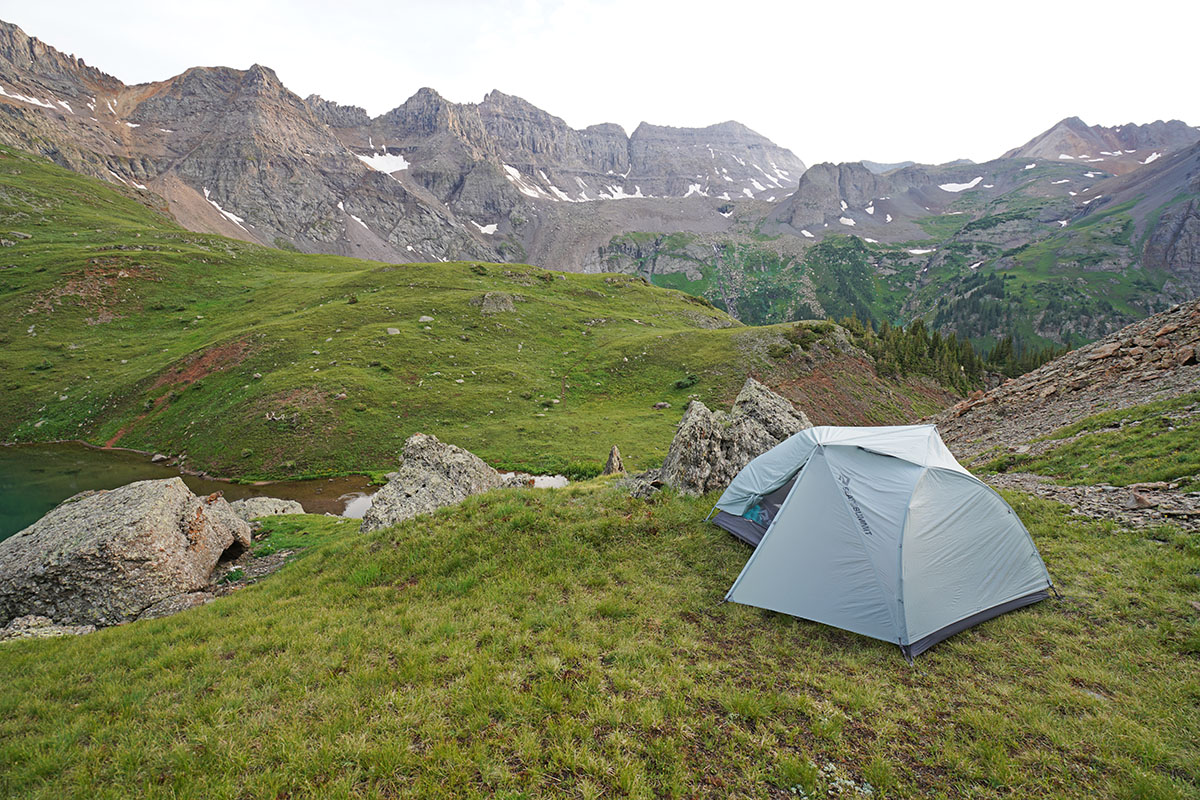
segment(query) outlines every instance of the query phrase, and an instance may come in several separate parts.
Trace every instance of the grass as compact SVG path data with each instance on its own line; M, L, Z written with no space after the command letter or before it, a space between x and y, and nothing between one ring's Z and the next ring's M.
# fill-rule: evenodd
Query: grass
M1014 469L1050 476L1072 485L1104 483L1119 486L1145 482L1178 481L1182 491L1200 491L1200 392L1193 392L1171 399L1093 415L1045 436L1041 440L1069 440L1039 455L1006 455L990 462L988 468L1004 471Z
M714 498L634 501L599 480L555 491L497 491L375 535L361 536L332 523L294 518L270 523L274 536L329 535L270 578L200 609L65 640L19 642L0 646L0 795L25 798L490 797L782 797L792 792L823 793L835 783L887 797L1196 797L1200 760L1200 629L1189 601L1200 588L1200 544L1170 528L1139 534L1069 516L1060 505L1009 494L1067 599L1012 613L953 637L908 666L895 646L778 614L719 602L749 551L722 531L700 521Z
M112 188L15 151L0 150L0 228L29 233L0 257L0 440L26 442L75 439L184 456L191 467L227 476L274 478L388 471L406 437L420 430L474 451L497 467L594 475L615 443L635 469L660 462L681 408L694 396L715 407L729 404L748 373L780 381L803 377L765 355L778 330L743 327L702 301L628 276L565 274L522 265L462 263L396 265L270 249L181 230L165 216ZM509 295L514 311L486 315L478 303L489 292ZM878 390L885 395L903 385L879 379ZM669 413L651 407L661 400L673 404ZM935 409L926 403L912 417ZM678 388L692 374L696 383Z

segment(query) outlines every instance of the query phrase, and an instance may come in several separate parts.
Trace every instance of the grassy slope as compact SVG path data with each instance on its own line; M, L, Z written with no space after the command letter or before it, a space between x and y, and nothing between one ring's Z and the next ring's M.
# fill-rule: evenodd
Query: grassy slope
M638 503L597 481L555 492L492 492L423 519L365 537L352 534L313 549L264 582L182 615L64 640L17 642L0 648L0 795L34 798L432 797L787 796L792 786L823 794L834 776L871 784L877 796L920 797L1196 798L1200 759L1200 628L1189 602L1200 588L1200 544L1168 529L1138 534L1071 517L1060 506L1010 495L1067 599L1005 615L940 644L909 667L895 646L752 607L716 604L748 556L748 549L701 519L714 498ZM294 544L304 523L291 517L279 534ZM334 535L329 522L311 517L314 537ZM838 774L817 775L830 762Z
M1182 491L1200 491L1200 392L1192 392L1176 398L1093 415L1045 436L1044 440L1064 442L1039 455L1007 454L989 462L985 468L995 470L1020 470L1054 477L1070 485L1105 483L1120 486L1143 482L1180 481Z
M388 469L405 437L421 430L471 449L496 465L542 471L598 467L615 443L634 467L660 461L681 408L692 393L711 405L728 404L748 373L783 379L800 375L764 355L778 331L746 328L706 329L729 321L723 314L681 293L658 290L628 276L568 275L522 266L466 263L394 266L330 256L305 256L182 231L164 217L105 186L24 155L0 150L0 229L33 234L1 252L0 297L0 439L34 442L67 438L188 455L192 465L223 474L281 476ZM876 381L876 391L906 396L899 422L930 412L938 402L921 390ZM471 302L492 291L522 297L512 313L485 314ZM675 381L696 374L696 384L677 390ZM662 399L674 404L666 413L650 408Z

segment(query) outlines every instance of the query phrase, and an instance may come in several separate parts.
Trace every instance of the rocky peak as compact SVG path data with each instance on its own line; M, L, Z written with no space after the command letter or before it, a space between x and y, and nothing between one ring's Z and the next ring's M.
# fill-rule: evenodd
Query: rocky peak
M0 21L0 58L25 77L36 76L40 83L53 90L73 96L83 83L93 88L116 90L124 86L119 80L85 64L84 60L63 53L26 33L15 24Z
M1200 128L1191 127L1179 120L1159 121L1143 125L1129 124L1111 127L1089 125L1078 117L1072 116L1062 120L1024 145L1007 152L1004 157L1056 159L1107 158L1105 164L1110 168L1112 159L1125 155L1134 155L1146 149L1157 150L1163 153L1189 146L1200 140ZM1151 153L1146 153L1138 159L1125 159L1135 164L1143 161Z
M318 120L329 127L340 128L367 126L370 122L370 117L362 107L341 105L333 101L326 100L318 95L313 94L305 98L305 102Z

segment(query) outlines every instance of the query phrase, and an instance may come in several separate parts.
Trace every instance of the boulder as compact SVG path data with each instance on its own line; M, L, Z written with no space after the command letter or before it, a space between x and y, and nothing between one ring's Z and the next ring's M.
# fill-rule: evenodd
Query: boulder
M504 292L497 292L493 291L474 297L469 301L471 305L479 307L481 313L486 314L507 313L515 311L514 301L524 299Z
M699 401L689 402L657 479L686 495L698 495L726 487L737 473L751 460L799 431L812 426L807 416L788 401L750 377L739 393L729 414L712 411Z
M251 497L229 503L231 508L237 516L248 522L258 518L277 515L298 514L306 513L298 501L267 497Z
M251 545L250 526L236 515L219 493L203 498L195 496L178 476L169 479L144 481L68 499L32 525L0 543L0 624L25 615L47 616L55 625L100 627L134 620L150 607L175 596L193 593L206 587L219 560L230 551L235 555Z
M410 437L403 447L400 467L394 477L373 496L372 503L363 520L361 531L367 532L391 526L442 507L459 503L468 496L501 487L505 482L504 477L473 454L461 448L440 441L432 435L418 433Z

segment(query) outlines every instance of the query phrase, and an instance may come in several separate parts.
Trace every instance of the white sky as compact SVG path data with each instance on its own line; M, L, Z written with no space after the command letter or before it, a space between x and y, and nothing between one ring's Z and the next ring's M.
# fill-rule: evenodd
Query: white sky
M981 162L1023 143L1067 115L1106 125L1176 118L1200 125L1200 96L1194 86L1200 6L1191 0L1123 2L919 2L830 2L599 0L450 0L358 2L239 0L38 0L0 0L0 17L130 84L165 79L195 65L272 66L289 89L384 113L427 85L455 102L476 102L493 87L524 98L577 127L615 121L631 132L641 120L674 126L701 126L734 118L793 151L807 163L854 160L942 162L965 156Z

